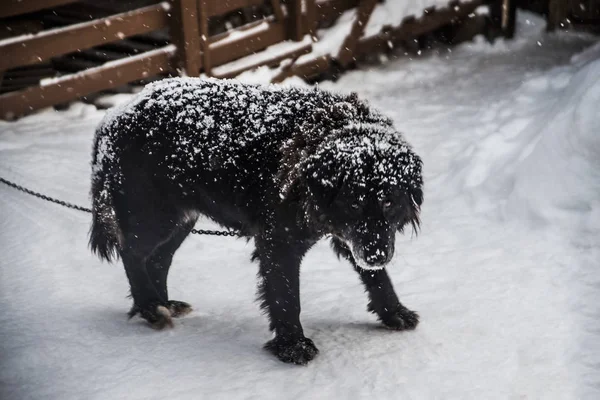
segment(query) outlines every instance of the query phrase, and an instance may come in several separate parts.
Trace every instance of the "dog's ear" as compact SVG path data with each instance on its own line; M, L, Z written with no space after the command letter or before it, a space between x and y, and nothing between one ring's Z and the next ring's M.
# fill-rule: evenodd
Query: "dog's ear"
M415 188L410 191L411 200L413 201L418 210L421 206L423 202L423 193L422 189L418 188Z
M413 234L418 234L420 227L420 208L423 202L423 192L421 188L413 188L409 193L411 203L411 209L407 223L411 225L413 230ZM403 232L404 225L398 228L399 232Z

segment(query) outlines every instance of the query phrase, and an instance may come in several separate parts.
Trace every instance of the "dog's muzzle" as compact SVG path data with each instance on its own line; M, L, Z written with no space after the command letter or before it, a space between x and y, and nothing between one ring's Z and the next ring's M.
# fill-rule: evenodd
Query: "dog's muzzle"
M393 232L388 225L378 224L370 225L365 223L356 230L357 235L356 240L352 240L352 243L347 243L358 266L363 269L370 270L376 270L383 269L392 259L394 252L394 242L395 236L389 232Z
M379 249L369 249L361 248L357 249L353 246L351 247L353 256L357 264L361 269L370 270L379 270L384 268L390 262L391 257L386 251Z
M390 258L387 253L388 252L381 249L374 249L374 250L364 257L367 264L371 266L379 266L387 264L389 262Z
M379 248L373 249L366 246L357 245L344 240L345 244L349 248L358 267L365 270L379 270L384 269L386 265L390 262L394 251L386 251Z

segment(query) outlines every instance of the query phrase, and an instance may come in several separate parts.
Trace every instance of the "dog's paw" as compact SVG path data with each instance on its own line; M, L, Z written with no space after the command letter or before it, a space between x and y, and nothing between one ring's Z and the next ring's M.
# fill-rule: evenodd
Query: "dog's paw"
M419 315L415 312L408 309L404 307L399 307L395 312L390 315L381 318L382 323L389 329L398 330L411 330L415 329L419 322Z
M272 353L282 361L287 363L291 363L299 365L304 365L313 359L319 352L319 351L312 340L307 338L303 338L291 341L287 340L282 340L278 338L275 338L265 344L265 348Z
M183 316L193 311L191 305L185 302L173 300L169 300L167 303L167 307L172 317L175 318Z
M148 322L153 329L160 330L166 327L172 328L173 326L172 315L169 309L162 305L158 305L154 304L144 308L139 307L134 305L128 314L129 318L131 318L137 314L138 314Z

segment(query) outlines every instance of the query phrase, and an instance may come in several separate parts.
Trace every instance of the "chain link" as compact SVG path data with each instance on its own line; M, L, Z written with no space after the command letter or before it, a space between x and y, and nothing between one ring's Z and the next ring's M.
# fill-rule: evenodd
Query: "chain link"
M225 236L232 236L232 237L236 236L240 236L240 233L235 231L226 231L206 230L201 230L193 229L192 228L191 233L195 234L204 235Z
M24 187L15 183L0 177L0 182L5 184L8 186L25 193L44 200L69 208L84 212L91 213L92 211L91 209L77 205L53 198L31 190ZM241 236L239 232L235 231L202 230L192 229L190 233L202 235L225 236Z

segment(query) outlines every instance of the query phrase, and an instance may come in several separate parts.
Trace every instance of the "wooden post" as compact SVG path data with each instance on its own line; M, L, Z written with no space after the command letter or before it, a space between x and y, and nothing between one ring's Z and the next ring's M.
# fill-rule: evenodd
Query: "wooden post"
M212 65L210 44L209 37L209 24L208 26L210 15L207 0L198 0L198 5L199 9L198 16L199 31L200 37L200 48L202 55L202 66L206 75L211 76L212 74Z
M317 11L316 0L305 0L306 4L306 13L307 33L315 37L318 27L318 18Z
M172 41L177 46L177 67L183 71L187 76L198 76L199 74L201 65L200 60L200 38L198 30L198 15L197 0L170 0L172 6L171 13L170 29Z
M283 22L285 18L282 8L280 0L270 0L271 6L272 6L274 15L275 15L276 21Z
M502 30L504 37L510 39L514 37L516 25L516 0L503 0L502 4L501 25Z
M303 24L302 9L302 0L291 0L288 4L288 15L290 34L290 38L295 41L301 41L304 35L305 31Z
M566 19L568 12L568 2L565 0L549 0L549 8L547 18L547 22L546 31L554 31L560 24L560 23Z
M490 17L494 33L494 38L498 33L507 38L511 38L514 36L516 24L516 6L517 0L493 0L490 4Z
M363 34L370 17L377 3L377 0L361 0L358 8L356 12L357 13L356 18L352 26L351 31L347 36L344 41L337 56L337 59L342 66L346 66L351 63L352 59L353 59L355 50L358 43Z

